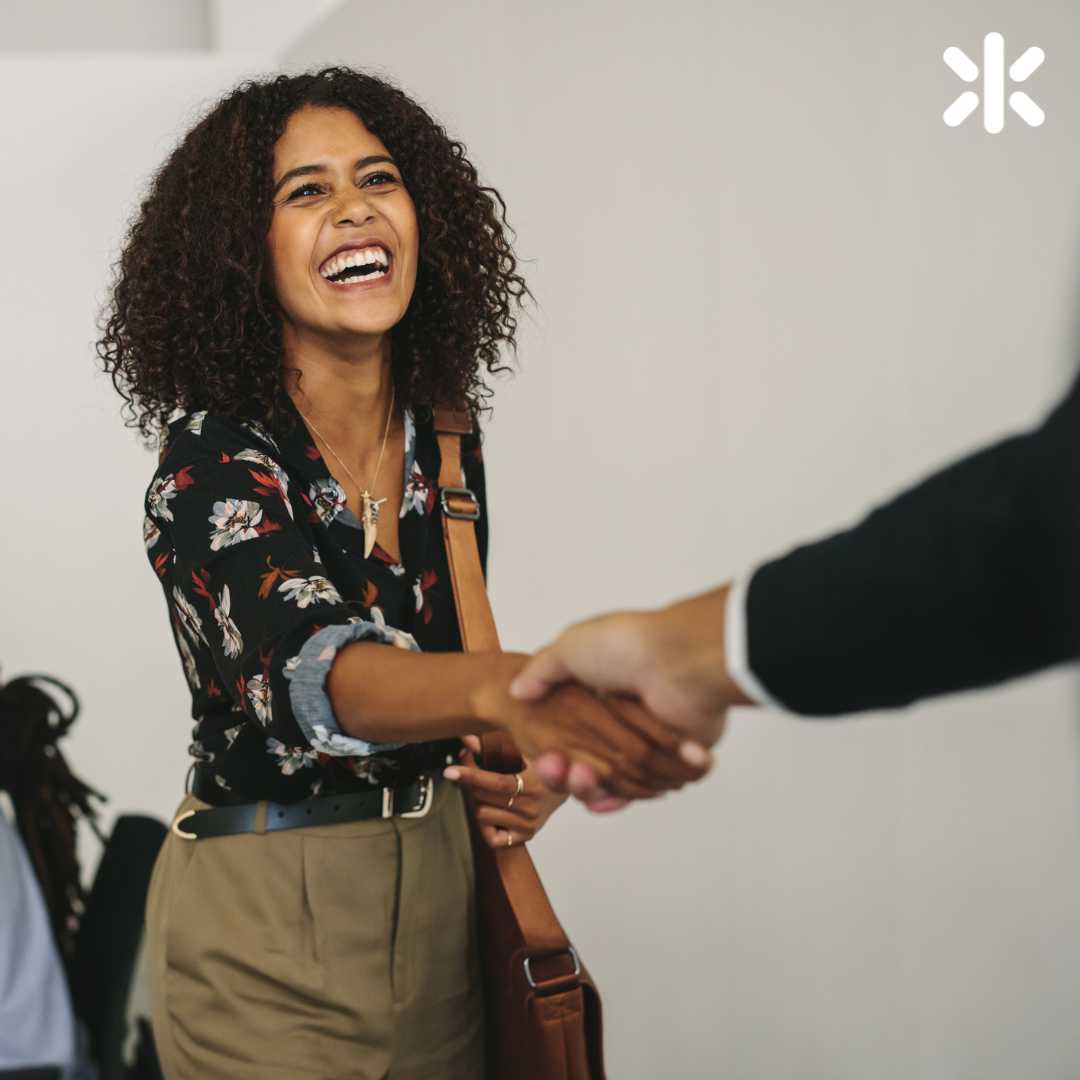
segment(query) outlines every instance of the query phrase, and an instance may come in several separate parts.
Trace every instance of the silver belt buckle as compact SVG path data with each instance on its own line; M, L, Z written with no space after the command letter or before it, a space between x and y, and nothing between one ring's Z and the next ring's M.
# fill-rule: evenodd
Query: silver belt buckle
M186 832L180 828L181 823L196 814L197 810L193 809L189 809L176 817L171 824L170 831L179 838L186 840L198 839L197 834Z
M430 775L422 775L421 779L422 789L422 800L420 806L416 809L396 814L402 818L424 818L429 813L433 802L434 788L434 778ZM394 802L394 789L389 787L383 787L383 808L382 815L384 819L395 815Z

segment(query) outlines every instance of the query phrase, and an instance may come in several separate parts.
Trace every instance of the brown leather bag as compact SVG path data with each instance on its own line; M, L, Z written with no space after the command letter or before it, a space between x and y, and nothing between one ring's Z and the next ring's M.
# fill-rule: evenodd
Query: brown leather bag
M473 820L472 831L486 1000L487 1080L604 1080L600 995L556 917L531 858L524 845L494 850L485 843ZM465 488L461 460L461 438L473 430L468 414L440 407L433 412L441 457L439 483L444 535L463 648L467 651L498 651L500 647L481 566L475 528L480 508L475 496ZM481 736L483 768L506 773L519 772L525 765L512 739L503 733Z

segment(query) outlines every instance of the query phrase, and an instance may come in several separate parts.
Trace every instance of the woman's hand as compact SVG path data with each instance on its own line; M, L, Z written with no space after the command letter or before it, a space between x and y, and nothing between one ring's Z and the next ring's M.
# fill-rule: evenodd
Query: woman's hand
M650 798L705 776L712 761L705 748L691 744L699 753L695 761L687 760L685 737L656 718L636 700L623 695L598 692L573 683L552 687L541 701L530 702L518 701L509 694L509 684L530 658L516 654L500 654L492 659L491 675L470 695L471 716L485 724L506 729L525 758L531 760L548 751L563 755L568 762L587 768L596 786L611 796L633 799Z
M476 763L475 754L479 752L480 742L476 736L463 736L466 745L461 764L449 766L444 772L445 777L460 784L475 809L475 818L486 843L494 848L524 843L532 839L568 796L552 792L542 784L532 767L527 765L519 774L504 774L482 769ZM523 786L519 795L516 775L521 775Z

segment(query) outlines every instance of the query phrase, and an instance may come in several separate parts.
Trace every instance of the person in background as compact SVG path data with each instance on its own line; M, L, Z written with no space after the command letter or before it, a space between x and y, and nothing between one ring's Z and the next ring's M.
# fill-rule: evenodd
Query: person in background
M875 509L858 525L765 562L734 582L657 610L613 613L573 625L527 664L510 687L513 697L535 703L571 679L596 690L634 695L654 714L692 738L712 745L721 735L729 707L756 703L807 716L837 716L866 710L896 708L930 697L995 684L1080 657L1080 378L1037 428L1005 439L944 468ZM606 789L589 766L553 752L537 760L538 773L556 790L570 790L597 811L618 809L627 803Z
M68 986L38 883L17 833L0 805L0 1076L18 1070L53 1067L57 1077L93 1076L86 1066L76 1068L77 1048L76 1026Z
M77 850L77 829L83 823L103 841L97 822L99 794L72 772L59 743L69 732L80 711L79 699L70 686L53 676L35 672L0 681L0 726L5 750L0 755L0 1076L44 1080L48 1075L70 1080L92 1080L98 1070L91 1061L89 1033L77 1014L78 1001L71 994L77 944L88 894L83 886Z

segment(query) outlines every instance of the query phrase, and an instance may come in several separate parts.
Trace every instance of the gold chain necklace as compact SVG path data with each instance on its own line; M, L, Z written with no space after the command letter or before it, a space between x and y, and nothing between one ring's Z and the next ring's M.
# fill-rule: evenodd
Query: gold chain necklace
M303 411L297 405L297 410L314 433L326 446L359 490L362 503L362 524L364 532L364 559L369 557L375 543L380 506L387 501L386 497L375 501L371 491L362 485L325 437ZM382 443L372 483L372 489L376 486L381 463L385 449L393 410L395 387L392 391Z

